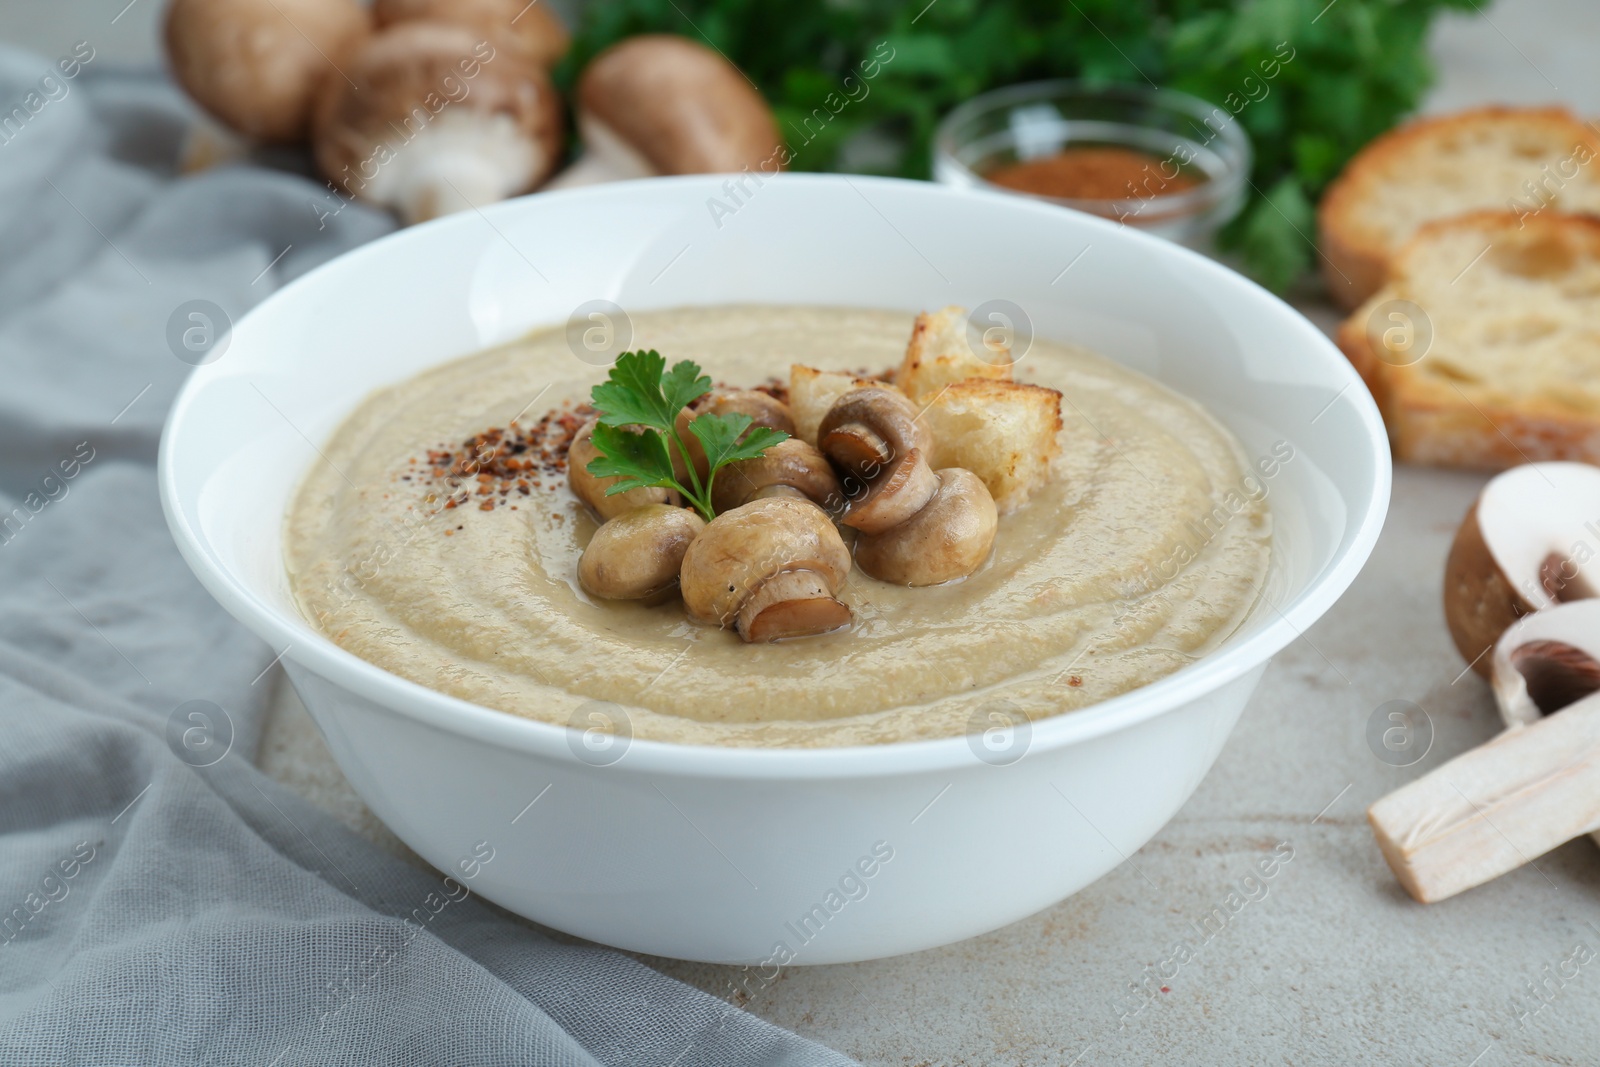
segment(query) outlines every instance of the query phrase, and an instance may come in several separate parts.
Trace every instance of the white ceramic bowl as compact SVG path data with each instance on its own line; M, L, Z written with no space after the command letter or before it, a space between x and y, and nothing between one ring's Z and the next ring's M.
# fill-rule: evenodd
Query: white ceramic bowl
M352 785L401 839L445 872L492 847L470 886L504 907L570 934L641 952L708 961L830 963L910 952L974 936L1042 909L1097 879L1141 846L1180 808L1212 764L1271 656L1311 625L1350 584L1379 534L1391 483L1386 437L1372 401L1340 353L1305 319L1248 280L1195 254L1116 224L1026 199L910 182L827 176L787 176L731 192L724 177L665 179L537 195L417 226L352 252L289 285L239 321L224 356L196 370L173 407L161 446L160 477L165 510L181 551L214 597L274 648ZM1276 530L1269 599L1223 647L1170 677L1099 705L986 739L1021 758L1005 765L967 738L832 750L720 750L637 740L610 766L577 758L570 730L478 707L403 680L342 651L305 622L291 600L281 553L283 513L319 442L374 388L553 323L595 298L633 309L750 301L918 309L996 298L1024 307L1038 335L1083 343L1206 403L1258 457L1287 441L1295 454L1268 483Z

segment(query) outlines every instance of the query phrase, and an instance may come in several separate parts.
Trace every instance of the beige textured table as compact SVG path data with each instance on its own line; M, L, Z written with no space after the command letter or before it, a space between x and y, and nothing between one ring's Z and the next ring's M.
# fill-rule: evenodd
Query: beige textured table
M1395 885L1364 823L1363 810L1377 797L1499 730L1485 685L1462 669L1445 633L1439 607L1442 563L1453 529L1483 479L1470 475L1402 468L1387 528L1365 573L1326 618L1276 659L1213 771L1178 816L1127 863L1071 899L997 932L944 949L866 964L791 969L745 1006L764 1017L874 1064L1172 1064L1416 1062L1488 1067L1500 1063L1593 1064L1600 1060L1600 853L1587 839L1569 844L1529 867L1438 906L1415 905ZM1600 116L1600 7L1591 0L1500 0L1484 18L1452 17L1441 24L1433 42L1442 77L1428 109L1443 110L1491 100L1530 103L1559 100ZM0 8L0 36L52 54L98 25L97 46L120 61L149 61L159 0L137 0L113 26L101 0L60 0ZM261 757L268 771L391 848L404 850L354 797L285 685ZM1365 737L1375 709L1398 698L1424 707L1435 731L1429 755L1404 770L1378 760ZM732 969L651 959L662 970L737 1001ZM1284 858L1272 879L1244 881L1272 853ZM1186 961L1175 961L1170 947L1181 940L1191 949ZM1332 325L1330 311L1306 308L1321 324ZM918 825L936 832L937 806Z

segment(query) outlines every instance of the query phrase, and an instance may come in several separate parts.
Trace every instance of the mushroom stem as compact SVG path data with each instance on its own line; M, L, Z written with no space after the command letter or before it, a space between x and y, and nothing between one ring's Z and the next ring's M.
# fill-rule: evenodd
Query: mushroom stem
M832 596L824 576L810 570L795 570L780 573L767 580L746 601L737 618L738 631L748 642L766 642L784 638L812 635L838 629L851 621L850 609Z
M657 176L660 172L605 124L585 116L578 124L585 150L579 158L544 185L545 190L580 187L611 182Z

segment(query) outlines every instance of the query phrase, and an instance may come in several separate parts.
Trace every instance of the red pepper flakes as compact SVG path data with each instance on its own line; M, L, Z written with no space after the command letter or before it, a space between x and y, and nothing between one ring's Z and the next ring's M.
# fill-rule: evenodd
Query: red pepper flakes
M552 486L565 482L568 454L578 432L594 413L592 405L567 403L547 413L527 428L514 419L507 427L491 427L455 445L427 450L425 461L433 479L445 480L451 491L441 509L453 509L466 504L474 496L483 497L477 510L493 511L496 497L506 498L514 491L529 497L534 488L543 488L548 477Z
M1083 683L1081 676L1075 675L1070 675L1068 681L1069 686L1074 687L1081 687Z

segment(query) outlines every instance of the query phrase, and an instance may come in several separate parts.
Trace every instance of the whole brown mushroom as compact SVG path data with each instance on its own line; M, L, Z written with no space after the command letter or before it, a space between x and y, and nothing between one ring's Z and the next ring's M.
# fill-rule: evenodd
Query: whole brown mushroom
M866 573L878 579L908 586L934 585L972 575L988 558L996 534L998 515L993 498L980 478L963 468L945 468L935 472L937 488L929 502L907 520L880 532L862 534L856 545L856 563Z
M783 168L789 157L768 104L747 78L718 52L687 38L666 34L630 36L599 54L584 69L576 89L576 122L585 149L579 161L548 184L555 188L661 175L750 171L771 176Z
M579 559L578 574L581 587L593 596L608 599L640 600L662 597L678 583L684 557L691 544L707 524L690 509L656 503L633 508L608 520L596 531Z
M731 463L719 470L711 488L713 507L719 514L736 508L755 499L779 495L808 500L832 514L843 509L844 499L840 483L826 457L814 447L797 438L792 437L766 449L760 457Z
M748 643L824 633L847 625L851 619L850 608L835 598L850 569L850 555L829 517L812 503L784 497L760 498L716 517L690 545L683 562L680 584L685 607L693 620L735 630Z
M333 82L318 103L314 126L314 152L324 175L358 198L396 209L409 224L490 203L531 190L552 170L561 152L562 107L546 73L539 66L500 56L493 42L460 25L432 22L402 22L372 36L354 54L347 69L350 81Z
M453 23L470 28L486 39L514 48L530 61L546 68L554 66L566 53L570 44L570 35L560 17L552 11L548 0L529 2L525 0L375 0L372 11L378 26L383 28L403 22L424 21Z
M167 55L174 78L204 109L234 131L256 142L295 143L308 136L316 98L327 79L344 80L343 68L355 47L371 32L368 12L355 0L172 0L166 14L164 33Z
M927 462L931 441L924 427L917 421L915 408L905 396L891 389L877 387L852 390L839 398L824 417L818 431L819 449L847 475L842 489L850 502L840 521L865 533L879 533L900 524L921 510L938 490L938 482Z
M682 410L676 420L675 429L687 450L702 483L709 473L709 464L699 441L689 429L690 422L702 414L726 415L742 413L751 419L751 428L766 427L794 435L794 421L787 406L769 394L755 390L730 390L708 396ZM673 455L675 471L680 479L684 477L687 469L680 455L674 450Z
M647 504L677 504L679 497L674 491L660 487L644 487L632 489L617 494L607 495L608 490L623 479L617 476L601 477L591 474L587 468L589 463L602 455L592 440L596 421L591 420L578 431L569 447L567 462L568 483L573 493L604 521Z

